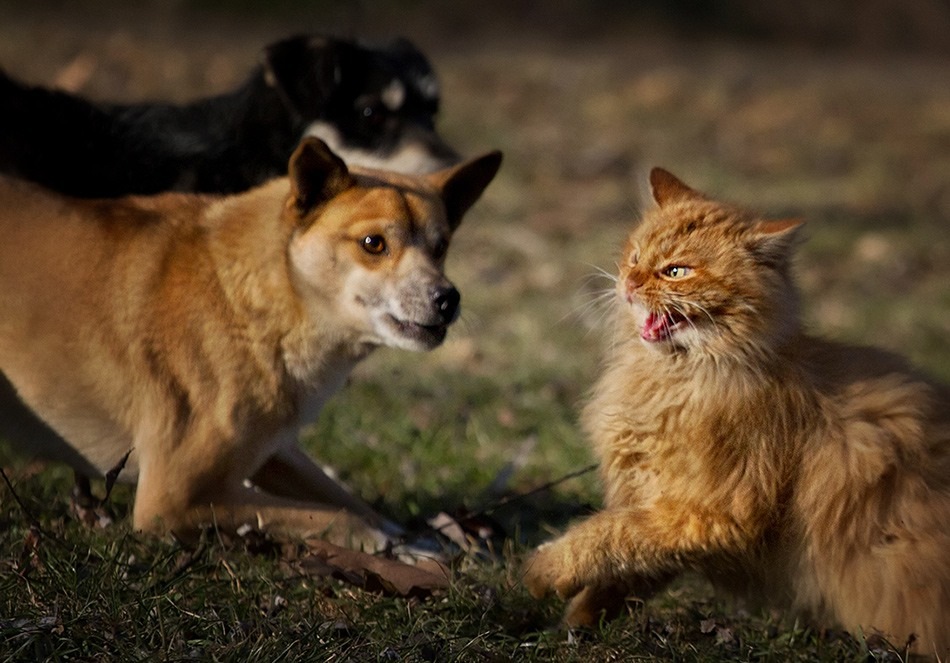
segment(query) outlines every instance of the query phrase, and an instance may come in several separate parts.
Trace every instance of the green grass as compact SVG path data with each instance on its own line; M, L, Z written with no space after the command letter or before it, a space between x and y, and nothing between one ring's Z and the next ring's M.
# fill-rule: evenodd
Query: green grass
M137 537L121 525L102 533L82 528L64 518L44 519L39 539L22 523L8 523L2 546L4 572L0 576L0 654L3 660L232 660L473 661L712 660L802 661L863 660L863 648L845 638L825 636L774 617L729 613L696 581L681 583L647 609L632 605L630 615L593 632L568 634L552 628L560 608L552 601L534 602L517 585L515 552L509 548L498 562L470 563L459 570L450 590L424 601L388 598L354 589L338 581L300 576L272 555L256 553L208 539L194 551Z
M383 350L368 360L302 439L305 446L382 512L410 524L443 510L490 511L508 537L493 560L465 560L456 567L450 590L422 601L379 596L330 578L300 575L272 552L208 538L196 551L138 536L128 529L132 490L120 486L110 500L118 524L100 531L82 526L69 515L70 471L56 466L39 466L0 448L0 461L26 510L0 484L0 660L515 661L862 661L887 655L837 633L820 633L786 615L747 610L715 597L704 582L688 577L646 605L629 605L629 615L593 632L569 635L556 627L562 605L530 599L518 581L519 566L529 549L600 503L596 475L588 473L521 500L501 503L591 464L593 457L577 426L577 412L598 371L603 319L591 301L610 284L594 276L599 267L609 271L642 201L644 176L651 165L664 165L696 187L773 214L805 217L809 234L798 264L809 325L818 332L902 351L935 375L950 381L950 246L944 236L950 217L950 130L947 62L810 53L790 48L690 41L605 23L602 39L584 42L506 32L504 26L483 26L477 40L454 41L451 17L433 10L400 28L430 51L444 82L443 132L466 153L499 146L507 153L501 175L460 229L449 257L449 273L463 292L464 315L443 347L426 356ZM99 17L93 27L80 15L12 13L0 25L0 61L12 72L47 82L80 52L96 65L83 91L102 98L188 98L211 89L225 89L243 77L258 43L310 27L276 18L251 24L232 19L224 25L153 8L135 19ZM367 30L386 35L393 27L369 18ZM36 57L37 34L51 45Z

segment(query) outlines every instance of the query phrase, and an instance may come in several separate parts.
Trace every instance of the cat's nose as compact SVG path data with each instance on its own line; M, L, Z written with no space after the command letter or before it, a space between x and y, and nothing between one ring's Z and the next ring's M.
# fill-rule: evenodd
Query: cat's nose
M641 280L637 279L630 275L624 280L624 294L628 303L631 303L634 295L635 291L639 289L643 284Z

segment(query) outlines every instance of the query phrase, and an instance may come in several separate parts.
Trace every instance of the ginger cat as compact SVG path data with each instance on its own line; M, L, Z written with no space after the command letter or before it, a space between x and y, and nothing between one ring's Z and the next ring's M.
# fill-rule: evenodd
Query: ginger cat
M539 548L526 565L526 585L536 597L552 591L571 601L566 612L567 625L588 625L619 612L626 596L647 597L683 570L695 569L728 590L795 609L826 625L838 624L856 633L879 633L919 654L950 657L950 390L919 375L897 356L884 351L835 343L808 336L802 329L790 265L801 221L763 221L747 211L709 199L658 167L649 175L656 206L630 235L617 282L615 333L604 370L582 419L600 459L606 508Z

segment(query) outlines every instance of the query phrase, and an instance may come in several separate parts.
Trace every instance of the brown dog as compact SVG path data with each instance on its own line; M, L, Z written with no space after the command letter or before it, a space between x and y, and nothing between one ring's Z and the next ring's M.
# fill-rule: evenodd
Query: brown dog
M381 345L424 351L439 346L458 312L459 295L442 271L450 235L496 174L502 156L497 151L431 175L414 177L369 170L350 170L318 139L305 139L290 159L288 176L231 198L170 194L105 201L68 199L20 181L0 179L0 371L17 394L63 438L15 440L29 451L69 462L79 471L105 473L129 456L119 478L138 482L133 525L139 529L190 537L208 523L232 531L246 526L379 548L401 532L333 481L295 445L298 425L313 419L359 360Z

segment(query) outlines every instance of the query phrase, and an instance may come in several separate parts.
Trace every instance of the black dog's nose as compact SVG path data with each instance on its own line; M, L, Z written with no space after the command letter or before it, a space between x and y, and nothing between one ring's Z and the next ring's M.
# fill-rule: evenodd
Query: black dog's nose
M446 288L440 288L435 291L433 302L437 312L444 324L448 324L454 321L459 312L460 299L461 297L459 291L455 288L450 286Z

